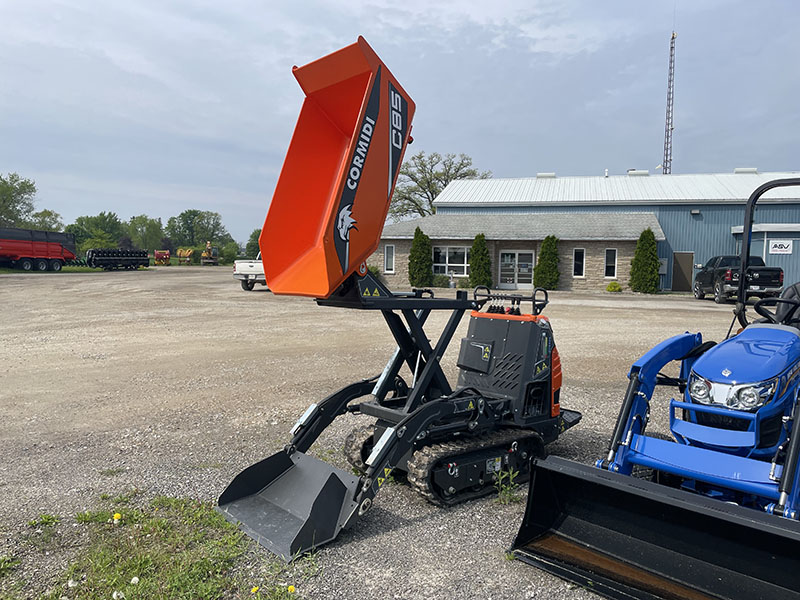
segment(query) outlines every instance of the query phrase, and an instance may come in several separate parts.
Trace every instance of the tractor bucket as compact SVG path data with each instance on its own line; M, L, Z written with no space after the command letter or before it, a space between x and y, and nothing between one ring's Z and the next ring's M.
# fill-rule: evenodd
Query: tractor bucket
M518 558L610 598L664 599L679 600L800 598L800 572L797 562L800 551L800 523L655 483L586 466L554 457L533 463L526 514L513 548Z
M241 524L242 530L263 546L288 562L300 555L335 539L347 520L358 506L352 501L359 483L358 477L298 451L290 455L282 451L247 468L234 479L219 498L218 509L230 521Z
M306 95L259 240L268 287L275 293L326 298L377 249L395 183L410 132L415 106L413 102L365 40L360 36L356 43L294 70L294 75Z

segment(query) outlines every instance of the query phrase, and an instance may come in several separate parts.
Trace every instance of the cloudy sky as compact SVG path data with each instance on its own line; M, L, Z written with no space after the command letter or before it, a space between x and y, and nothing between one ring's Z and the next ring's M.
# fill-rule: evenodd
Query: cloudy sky
M496 177L522 177L548 170L563 175L623 174L628 168L654 169L662 160L669 37L675 23L677 43L673 173L731 172L737 166L754 166L763 171L800 170L800 5L793 0L735 1L569 1L520 0L435 2L420 0L303 1L195 0L0 0L0 173L16 172L37 182L39 207L57 210L68 224L77 216L111 209L123 218L142 213L165 219L188 208L219 211L232 235L242 242L263 221L303 97L290 69L349 44L363 34L417 103L412 151L467 153L481 170L491 170Z

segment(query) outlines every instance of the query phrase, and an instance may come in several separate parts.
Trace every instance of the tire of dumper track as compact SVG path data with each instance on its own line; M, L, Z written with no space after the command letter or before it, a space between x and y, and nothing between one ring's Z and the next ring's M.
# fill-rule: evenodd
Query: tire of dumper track
M375 424L370 425L362 425L354 428L346 437L344 443L343 450L345 457L350 465L362 475L367 471L367 466L365 462L371 452L374 442Z

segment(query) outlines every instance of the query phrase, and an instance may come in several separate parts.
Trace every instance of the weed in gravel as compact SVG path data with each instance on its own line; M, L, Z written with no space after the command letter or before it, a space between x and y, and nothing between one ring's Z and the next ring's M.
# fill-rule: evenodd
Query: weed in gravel
M52 548L54 539L56 535L56 526L60 521L60 516L43 513L36 518L28 522L28 526L33 530L29 534L21 536L23 540L38 549L44 551Z
M519 475L518 471L512 469L510 470L501 470L496 473L496 477L494 485L498 493L497 500L500 504L509 504L519 502L522 498L519 484L515 483L515 479Z
M112 499L112 503L116 505L125 505L129 504L132 499L141 494L141 490L134 488L128 492L117 496Z
M112 477L124 473L127 469L119 467L121 468L112 468L100 470L99 473L101 476Z
M504 555L505 560L509 561L513 561L517 558L513 551L506 551L505 550Z
M13 571L19 564L19 560L11 556L0 556L0 578L4 577Z
M224 468L224 464L220 462L202 462L197 464L188 466L189 468L198 470L213 469L219 469Z
M29 521L28 525L31 527L38 528L53 527L60 522L60 516L42 513L36 519Z
M206 599L228 597L274 600L297 597L296 593L288 591L288 586L320 572L315 558L303 558L290 565L271 560L263 571L254 593L254 581L244 581L232 572L253 549L254 544L213 509L213 503L159 496L143 507L120 506L116 497L111 508L78 513L75 518L78 523L88 528L89 545L83 548L78 559L70 565L46 600L55 600L67 594L71 599L110 598L117 591L117 597L144 599Z

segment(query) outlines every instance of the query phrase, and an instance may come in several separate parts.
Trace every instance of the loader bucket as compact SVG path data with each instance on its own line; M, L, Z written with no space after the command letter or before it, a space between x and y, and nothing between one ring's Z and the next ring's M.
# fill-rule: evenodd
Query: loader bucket
M230 521L241 524L243 530L260 544L288 562L300 555L333 540L357 506L353 501L359 481L357 477L310 456L297 452L290 455L282 451L245 469L229 485L218 500L218 510Z
M413 102L365 40L360 36L356 43L294 70L294 75L306 95L259 240L268 287L275 293L326 298L377 249L392 193L410 132L415 106Z
M711 599L771 599L800 597L800 523L650 482L553 457L532 464L528 502L524 520L513 547L516 557L611 598L704 600Z

